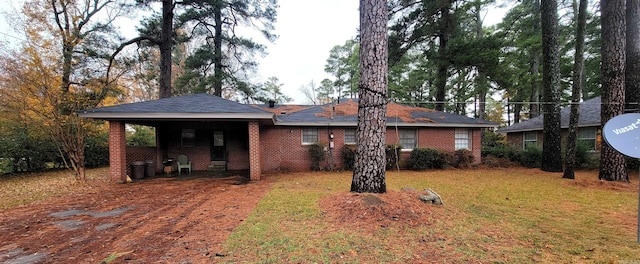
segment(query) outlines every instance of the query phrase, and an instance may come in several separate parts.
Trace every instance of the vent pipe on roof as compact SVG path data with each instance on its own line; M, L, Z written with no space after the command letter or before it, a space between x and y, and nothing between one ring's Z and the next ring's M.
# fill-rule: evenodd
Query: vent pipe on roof
M269 100L268 102L269 106L269 108L273 108L275 107L275 103L277 103L273 100Z

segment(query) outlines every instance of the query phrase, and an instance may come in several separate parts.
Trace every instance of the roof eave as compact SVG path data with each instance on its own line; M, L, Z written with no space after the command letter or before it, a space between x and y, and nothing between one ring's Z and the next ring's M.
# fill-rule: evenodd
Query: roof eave
M397 123L396 122L392 123L387 123L387 127L393 127L397 126L402 127L439 127L462 128L492 128L497 127L497 124L494 125L490 124L469 124L457 123L453 124L433 123L411 123L401 122ZM294 121L276 121L275 125L280 126L344 126L357 126L357 122L316 122Z
M511 133L522 132L539 131L544 129L540 127L536 127L534 128L526 128L520 129L506 130L502 130L498 129L497 132L500 133ZM598 127L601 125L598 123L593 123L589 124L579 124L578 127L592 127L596 126ZM564 126L561 126L561 129L568 129L568 125Z
M275 114L267 112L261 113L159 113L155 112L145 113L128 113L106 112L80 112L79 117L103 120L120 120L124 121L131 120L142 120L165 121L190 121L213 120L237 120L241 121L258 120L270 120L271 124L275 123Z

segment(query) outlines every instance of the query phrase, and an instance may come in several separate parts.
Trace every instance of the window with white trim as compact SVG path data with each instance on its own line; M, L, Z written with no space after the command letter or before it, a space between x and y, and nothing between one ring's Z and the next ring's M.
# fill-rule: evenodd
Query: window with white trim
M416 130L414 129L400 129L398 130L399 136L399 143L402 147L402 149L407 150L411 150L417 147L417 141Z
M346 128L344 130L344 144L356 144L356 129Z
M470 131L467 129L461 128L457 128L455 131L455 150L465 149L470 150L471 150L471 142Z
M534 147L538 145L537 140L537 132L535 131L532 131L528 132L524 132L523 139L523 149L525 149L528 147L532 146Z
M181 138L181 146L184 147L194 147L195 145L195 129L182 129Z
M311 144L318 142L318 129L316 128L303 128L302 131L302 144L308 145Z
M584 128L579 128L577 138L577 143L581 145L586 146L588 150L595 150L596 148L596 144L597 132L595 127L582 127Z

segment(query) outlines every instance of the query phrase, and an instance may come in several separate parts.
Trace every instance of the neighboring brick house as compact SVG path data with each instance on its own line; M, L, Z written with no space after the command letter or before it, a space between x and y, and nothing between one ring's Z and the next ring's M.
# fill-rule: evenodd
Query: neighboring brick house
M579 109L578 136L578 142L587 146L594 151L599 150L601 142L601 123L600 119L601 105L601 97L595 97L595 98L582 102ZM543 115L502 128L497 130L497 132L506 134L507 143L513 146L524 149L528 146L542 146L543 138ZM561 109L561 134L564 147L564 141L566 140L569 123L570 107L566 106Z
M110 121L110 175L116 179L125 179L128 171L128 165L137 160L149 159L155 162L157 171L161 171L163 161L183 154L189 156L194 170L206 170L220 165L226 170L248 170L251 180L260 179L261 173L275 171L309 171L311 162L308 146L316 142L323 142L327 147L327 155L332 157L328 160L336 168L341 168L343 164L341 151L346 144L355 144L355 130L357 123L357 101L346 99L337 103L318 106L284 105L248 105L205 94L195 94L86 110L80 113L81 117ZM404 147L402 157L407 158L411 149L418 147L452 151L465 148L473 153L476 163L481 162L481 129L497 126L493 122L422 108L389 103L387 111L387 144L400 144ZM156 147L146 149L127 147L124 139L126 123L152 126L156 128Z

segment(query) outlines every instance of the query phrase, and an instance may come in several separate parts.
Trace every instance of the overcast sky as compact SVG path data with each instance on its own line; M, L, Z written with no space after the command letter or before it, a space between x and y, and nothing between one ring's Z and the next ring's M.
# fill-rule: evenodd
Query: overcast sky
M269 77L276 76L282 85L283 92L294 99L294 103L306 103L306 99L298 89L302 86L307 85L313 80L317 86L322 79L330 77L324 72L324 66L329 55L331 48L337 45L343 45L347 40L356 36L359 23L359 0L279 0L278 18L275 33L280 37L273 43L267 45L268 55L263 58L258 58L259 70L253 81L266 81ZM6 11L12 6L19 9L19 4L25 0L0 0L0 11ZM0 40L7 40L9 35L20 36L12 33L5 23L0 22ZM496 17L496 15L487 16L487 20ZM260 39L255 39L260 42L266 42Z
M330 77L324 72L324 66L332 47L344 44L347 40L356 36L359 23L359 0L279 0L278 19L276 26L276 33L281 37L274 43L269 45L267 50L269 54L260 60L259 75L264 79L275 75L283 85L284 93L293 98L296 103L305 103L305 98L299 91L299 87L309 84L313 80L318 86L322 79Z

